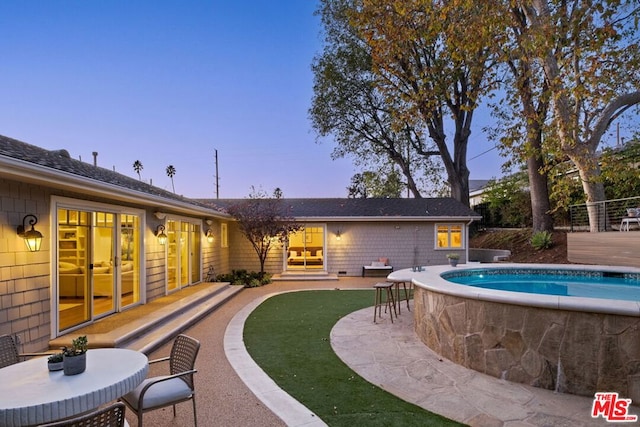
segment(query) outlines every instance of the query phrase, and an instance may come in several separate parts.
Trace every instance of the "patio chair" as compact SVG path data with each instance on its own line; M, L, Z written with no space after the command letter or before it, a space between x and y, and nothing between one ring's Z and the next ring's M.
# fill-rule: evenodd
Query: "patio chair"
M50 423L41 425L38 427L121 427L125 426L125 415L126 407L124 403L120 402L116 402L108 406L80 416Z
M0 368L7 366L26 360L26 358L51 355L54 352L26 353L19 353L18 348L12 336L5 334L0 336Z
M194 369L196 359L200 346L200 342L186 335L178 335L174 341L170 356L150 361L149 364L165 361L169 361L169 367L170 375L153 377L145 380L135 389L121 398L133 412L137 414L139 427L143 426L143 413L171 405L173 406L174 418L176 414L176 404L184 401L191 400L193 405L194 419L194 426L197 426L197 418L195 396L194 374L198 371Z
M20 358L17 347L13 339L10 335L0 335L0 368L1 368L20 362Z

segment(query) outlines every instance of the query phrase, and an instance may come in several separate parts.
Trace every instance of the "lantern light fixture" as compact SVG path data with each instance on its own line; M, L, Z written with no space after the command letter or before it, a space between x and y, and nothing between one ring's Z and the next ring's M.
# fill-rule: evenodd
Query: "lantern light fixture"
M165 226L163 225L158 225L156 231L156 235L160 244L165 245L167 241L168 237L165 232Z
M214 237L213 232L211 228L210 227L207 231L206 236L208 243L213 243L214 241Z
M43 236L39 231L35 230L34 226L38 221L37 217L32 214L28 214L23 218L22 225L17 226L17 232L18 236L24 238L27 248L32 252L36 252L40 250ZM28 218L29 220L30 230L26 230L26 222Z

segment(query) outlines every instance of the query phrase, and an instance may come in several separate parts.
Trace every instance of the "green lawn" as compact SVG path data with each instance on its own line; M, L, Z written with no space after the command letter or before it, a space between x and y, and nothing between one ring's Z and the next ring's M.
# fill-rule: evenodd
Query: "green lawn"
M244 338L247 349L251 356L272 379L283 389L315 413L330 426L459 426L460 424L406 402L373 385L360 377L337 357L330 346L330 331L339 319L348 313L373 305L374 295L372 290L325 290L295 292L274 296L262 303L247 319L244 330Z

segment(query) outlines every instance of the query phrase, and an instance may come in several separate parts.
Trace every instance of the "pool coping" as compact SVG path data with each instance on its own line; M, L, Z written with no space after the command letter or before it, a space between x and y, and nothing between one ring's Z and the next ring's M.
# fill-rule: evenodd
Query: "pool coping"
M585 311L597 313L621 315L640 317L640 301L634 301L580 297L535 294L480 288L453 283L441 277L442 273L455 271L459 269L497 268L514 269L535 269L597 271L612 271L628 273L640 273L640 268L620 266L588 265L562 264L492 263L467 263L452 267L448 265L437 265L423 267L423 271L413 271L409 269L398 270L388 275L388 279L396 281L410 281L416 286L433 291L449 295L473 299L518 305L577 311Z

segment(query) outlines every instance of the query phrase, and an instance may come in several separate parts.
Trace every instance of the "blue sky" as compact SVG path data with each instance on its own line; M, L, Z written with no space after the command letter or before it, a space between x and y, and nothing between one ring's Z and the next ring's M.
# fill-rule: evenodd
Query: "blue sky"
M93 162L92 151L98 151L98 164L136 178L132 165L137 159L143 163L142 179L171 191L171 181L164 171L169 164L175 166L175 192L190 197L215 197L214 151L218 149L220 197L246 197L252 185L270 192L279 186L287 197L346 197L349 180L356 171L349 159L331 160L332 145L328 139L318 145L307 114L312 96L313 76L310 67L313 58L322 48L320 20L313 15L318 2L310 0L184 1L28 1L2 0L0 10L0 134L48 149L66 148L74 158ZM469 165L472 179L487 179L501 174L496 150L476 158L491 147L479 130L474 131L469 147ZM474 117L478 130L489 122L479 113Z

